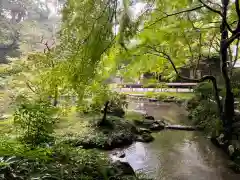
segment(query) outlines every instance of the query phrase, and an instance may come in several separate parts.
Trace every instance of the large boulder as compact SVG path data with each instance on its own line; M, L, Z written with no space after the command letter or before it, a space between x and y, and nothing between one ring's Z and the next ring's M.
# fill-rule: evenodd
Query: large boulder
M144 118L148 120L154 120L156 119L152 116L147 115L146 114Z
M115 175L116 176L132 175L135 176L135 173L133 169L129 163L124 161L117 160L117 162L116 160L113 164L113 166L116 170Z
M164 129L166 124L164 121L150 120L147 119L143 120L135 120L134 123L135 125L145 129L148 129L152 131L159 131Z
M111 107L108 113L109 114L113 116L116 116L121 118L124 117L125 113L125 110L124 112L123 108L116 107L112 107L112 109Z
M224 145L225 144L224 137L225 137L224 134L220 134L219 137L216 138L217 141L219 145Z
M122 151L118 152L113 153L113 157L114 156L118 158L125 158L126 154Z

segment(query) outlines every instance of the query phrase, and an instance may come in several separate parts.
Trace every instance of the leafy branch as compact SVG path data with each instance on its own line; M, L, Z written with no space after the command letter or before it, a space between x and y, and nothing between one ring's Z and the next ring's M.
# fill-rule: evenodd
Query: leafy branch
M159 54L153 54L164 58L169 61L169 62L174 70L177 76L182 79L185 80L192 82L200 83L205 81L210 80L212 82L215 93L215 97L218 107L219 112L219 116L221 116L222 110L223 109L222 106L219 96L218 88L216 79L215 77L211 75L207 75L203 76L200 78L199 79L191 78L186 77L180 74L170 55L163 51L159 51L156 47L150 46L148 46L146 47L153 51Z
M166 14L166 15L160 18L159 18L155 21L144 28L145 29L150 27L154 25L158 22L166 18L177 15L188 12L190 12L200 9L204 7L203 5L195 7L188 9L186 9L181 11L175 12L171 14L164 13Z

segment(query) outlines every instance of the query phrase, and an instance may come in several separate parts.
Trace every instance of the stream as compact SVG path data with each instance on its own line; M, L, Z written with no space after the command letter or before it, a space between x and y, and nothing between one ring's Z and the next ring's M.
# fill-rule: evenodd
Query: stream
M240 174L235 174L232 170L227 167L229 160L226 154L212 144L210 140L205 137L201 132L186 131L168 130L164 130L157 133L153 133L155 140L150 143L145 143L137 142L126 148L114 150L117 151L123 151L126 155L125 159L133 168L138 173L144 173L147 177L159 180L240 180ZM175 124L188 124L190 120L187 120L187 112L185 109L174 103L164 103L130 100L129 109L134 109L140 111L146 111L150 115L154 116L156 120L163 118L170 123Z

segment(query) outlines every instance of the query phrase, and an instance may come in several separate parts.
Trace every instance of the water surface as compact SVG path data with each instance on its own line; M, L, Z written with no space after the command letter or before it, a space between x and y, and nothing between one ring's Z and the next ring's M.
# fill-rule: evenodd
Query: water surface
M240 180L240 175L233 173L227 166L229 161L227 156L219 149L214 146L210 141L199 132L169 130L165 130L157 133L154 133L155 141L148 143L144 143L136 142L126 149L122 149L126 154L126 159L134 169L137 172L143 172L149 177L159 180ZM163 118L168 120L169 122L177 124L185 124L187 117L187 113L184 108L172 103L154 103L131 101L129 108L134 108L138 110L145 110L149 115L153 115L155 118L159 119Z

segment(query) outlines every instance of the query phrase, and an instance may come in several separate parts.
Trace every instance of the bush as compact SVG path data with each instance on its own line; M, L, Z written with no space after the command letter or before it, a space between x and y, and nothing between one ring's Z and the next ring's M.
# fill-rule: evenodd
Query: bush
M12 152L8 152L7 155L0 154L0 179L9 180L29 179L64 180L104 180L111 179L116 180L131 179L135 180L140 178L135 177L134 175L120 174L118 173L120 169L118 169L112 164L110 162L105 154L96 150L87 150L80 148L74 148L64 144L56 144L52 147L48 148L32 148L26 149L26 146L20 145L21 150L22 154L26 154L24 152L25 149L32 157L25 156L27 155L22 156L17 152L15 156ZM40 154L46 158L43 160L38 158ZM0 152L2 152L2 146L0 146ZM16 148L12 148L8 151L10 151ZM35 153L40 152L42 153Z
M194 97L187 101L187 108L190 112L191 111L196 108L199 104L200 100L200 98L196 96L194 96Z
M29 156L31 157L21 155L15 151L16 155L9 156L11 152L7 153L8 155L0 156L0 177L7 180L8 179L14 180L23 179L62 179L66 180L89 179L104 179L104 177L107 177L107 168L109 164L104 154L93 150L86 150L79 148L72 148L68 146L62 144L58 144L49 149L51 153L48 153L48 148L38 148L30 150L29 148L27 152L33 156ZM41 153L44 157L48 157L43 161L40 159L38 159L39 154L38 151L44 152L45 149L45 155ZM24 146L20 146L22 150L27 150ZM35 158L33 157L36 152ZM23 154L26 152L22 151Z
M135 139L136 132L136 128L131 122L121 118L113 116L109 116L106 121L107 121L108 126L98 126L99 122L96 122L96 118L95 120L88 120L87 131L84 132L86 133L79 134L75 132L69 133L65 133L61 135L60 142L64 143L69 144L74 147L82 146L82 147L87 149L92 148L96 148L108 150L124 146L125 145L131 144Z
M217 110L216 104L213 102L208 101L210 100L201 100L203 101L199 101L198 105L195 104L190 111L190 113L189 115L194 124L197 125L206 130L206 132L210 132L215 134L219 134L219 133L222 129L222 125L220 120L218 119Z
M125 113L124 114L124 109L127 108L128 103L127 103L126 99L126 95L117 93L115 92L110 92L109 90L105 89L104 93L100 93L100 92L94 96L90 99L82 101L78 106L77 109L79 112L88 113L100 113L102 110L106 101L109 101L108 110L109 113L113 115L115 115L119 117L123 117Z
M25 143L30 144L34 146L39 144L45 142L49 141L54 130L54 126L56 122L56 118L52 117L56 114L56 109L49 103L51 102L39 101L35 101L31 102L27 100L21 102L17 107L14 114L14 124L19 131L20 133L20 139L24 141Z
M195 89L194 90L195 95L201 99L205 99L205 100L213 97L213 88L212 83L208 82L202 82L204 83L199 83Z
M50 156L52 153L51 149L49 148L39 147L34 149L30 146L27 146L19 141L15 139L12 139L6 136L2 136L0 139L0 157L5 157L3 156L10 157L16 156L22 158L27 158L32 160L47 161L51 159Z
M108 109L109 107L108 112L111 114L118 117L122 117L126 114L125 113L124 109L127 108L128 104L126 100L126 95L122 94L121 94L115 92L113 93L112 94L110 98L110 102L108 107Z

